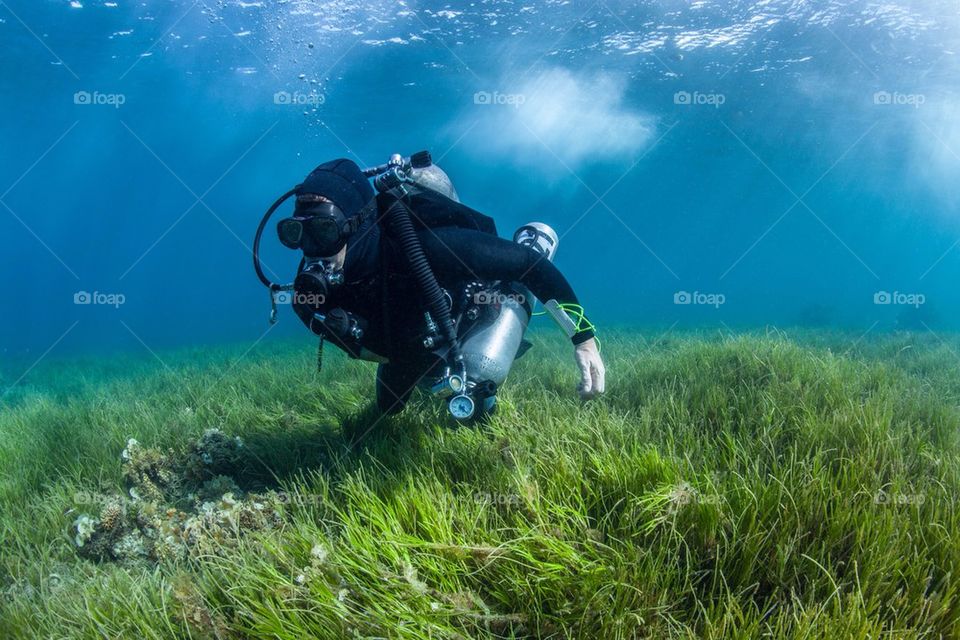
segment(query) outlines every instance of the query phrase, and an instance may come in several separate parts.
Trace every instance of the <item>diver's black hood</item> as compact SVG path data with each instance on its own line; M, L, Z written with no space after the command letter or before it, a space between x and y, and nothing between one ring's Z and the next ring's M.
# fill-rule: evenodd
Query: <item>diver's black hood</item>
M356 163L348 159L337 159L322 164L315 168L306 178L296 192L298 196L304 194L318 194L330 199L343 213L348 218L357 214L374 196L373 190L368 180Z
M367 178L357 164L348 159L337 159L319 165L308 175L297 191L297 195L306 194L318 194L330 199L342 212L348 218L354 216L374 198L374 192ZM344 272L349 282L371 277L376 271L378 267L380 233L376 220L376 208L364 219L360 228L347 240L347 250Z

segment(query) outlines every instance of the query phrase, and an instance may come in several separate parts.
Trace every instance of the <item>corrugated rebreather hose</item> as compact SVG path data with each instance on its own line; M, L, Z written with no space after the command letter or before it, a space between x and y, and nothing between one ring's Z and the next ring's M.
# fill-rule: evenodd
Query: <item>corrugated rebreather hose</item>
M462 362L462 356L456 334L455 327L448 302L425 255L410 216L407 205L397 198L387 209L385 217L392 235L400 242L402 249L409 261L413 274L424 297L428 310L439 328L442 336L449 346L454 362Z

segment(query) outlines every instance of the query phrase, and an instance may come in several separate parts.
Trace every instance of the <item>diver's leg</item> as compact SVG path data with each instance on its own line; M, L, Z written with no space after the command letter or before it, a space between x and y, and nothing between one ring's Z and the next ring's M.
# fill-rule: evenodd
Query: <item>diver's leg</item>
M438 375L438 370L442 368L445 362L441 357L435 354L425 354L420 357L409 360L389 362L379 365L378 369L376 387L376 398L379 409L384 413L393 414L400 412L406 404L415 388L425 376Z
M376 381L376 401L378 409L384 414L394 414L400 412L405 406L412 392L415 382L405 368L396 363L383 363L378 366Z

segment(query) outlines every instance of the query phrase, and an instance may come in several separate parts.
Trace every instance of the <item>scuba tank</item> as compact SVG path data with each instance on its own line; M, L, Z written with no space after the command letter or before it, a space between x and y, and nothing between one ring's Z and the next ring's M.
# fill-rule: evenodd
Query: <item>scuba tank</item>
M477 414L490 413L495 405L497 388L505 381L514 361L530 346L523 338L531 317L533 297L527 289L517 283L496 282L491 284L473 283L465 288L465 302L458 324L458 332L467 384L460 380L441 379L432 386L434 393L453 395L449 402L450 413L458 420L469 420ZM553 259L559 240L554 230L543 223L531 223L518 228L513 237L515 242L531 248L549 260Z
M486 319L482 310L474 312L483 322L465 332L460 339L468 376L474 380L494 382L497 386L503 383L522 346L524 334L529 323L533 297L526 288L516 283L505 284L501 283L487 291L477 292L474 297L475 308L483 305L487 307ZM514 241L535 249L551 262L559 239L553 229L543 223L532 223L519 228L514 235Z

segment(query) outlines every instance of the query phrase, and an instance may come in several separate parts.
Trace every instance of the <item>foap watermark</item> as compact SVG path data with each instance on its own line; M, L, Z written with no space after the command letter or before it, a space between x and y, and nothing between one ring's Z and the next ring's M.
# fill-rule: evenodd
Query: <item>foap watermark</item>
M684 91L679 91L674 93L673 100L674 104L688 106L712 106L717 109L726 102L725 94L719 93L704 93L697 91L692 92Z
M520 305L525 304L526 298L522 293L507 293L497 292L481 291L474 294L473 299L474 304L479 305L503 305L511 302L515 302Z
M119 93L102 93L98 91L88 91L82 90L73 93L73 101L75 105L88 106L111 106L118 109L125 104L126 100L125 94Z
M721 504L723 500L721 496L714 494L705 494L686 482L682 482L674 487L668 496L669 503L668 510L675 512L680 508L689 505L717 505Z
M506 494L495 492L477 492L472 495L472 501L479 504L486 504L515 507L521 505L521 500L520 496L513 494Z
M726 298L724 294L720 293L706 293L697 291L691 292L681 290L674 293L673 298L674 305L697 305L712 306L717 309L726 302Z
M479 91L474 93L473 98L474 105L507 105L517 108L526 102L526 95L518 93L501 93L497 91L490 92L488 91Z
M324 503L325 496L321 494L302 493L296 492L291 493L282 491L271 491L266 494L261 494L261 498L271 498L276 502L282 505L306 506L313 505L320 505Z
M896 291L891 292L885 291L876 291L873 296L873 301L875 305L898 305L913 306L917 308L926 303L925 295L921 293L907 293Z
M126 302L125 295L121 293L107 293L96 291L92 292L84 291L78 291L73 294L73 301L75 305L102 305L111 306L118 308Z
M72 495L73 503L79 505L88 505L105 506L106 504L119 502L124 504L130 501L130 499L122 495L79 490Z
M875 105L911 106L917 109L926 102L926 98L925 94L882 91L878 91L873 94L873 101Z
M876 493L873 499L875 505L921 505L925 502L926 498L924 494L889 493L881 490Z
M275 294L274 299L277 304L293 304L315 306L322 306L326 302L324 294L316 293L308 293L289 291L280 291Z
M306 93L298 91L291 92L285 91L279 91L274 93L273 100L274 104L289 106L318 106L325 103L325 98L324 94L313 92Z

